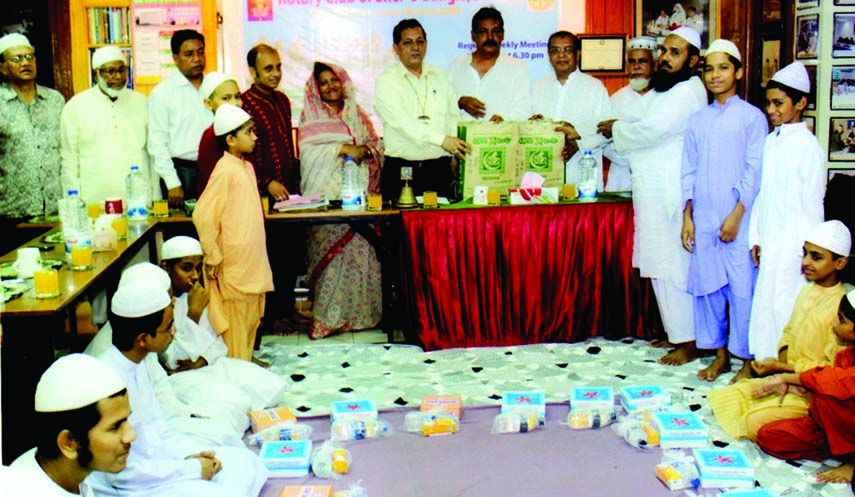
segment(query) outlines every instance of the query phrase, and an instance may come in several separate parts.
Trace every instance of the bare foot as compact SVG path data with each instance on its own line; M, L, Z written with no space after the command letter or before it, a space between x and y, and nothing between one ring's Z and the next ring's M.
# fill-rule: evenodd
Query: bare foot
M668 349L672 348L676 345L672 343L668 339L658 339L653 341L648 344L650 347L657 348L663 348Z
M251 362L259 366L265 368L269 368L271 364L263 360L259 359L254 356L251 358Z
M751 360L745 360L742 367L738 373L730 380L729 384L734 384L739 381L743 379L749 379L753 377L753 372L751 368Z
M725 355L717 354L713 362L707 367L698 371L698 378L710 382L715 381L720 375L731 371L731 366L729 356Z
M700 355L697 350L693 341L677 345L677 348L671 351L657 361L661 364L672 366L679 366L688 363L697 359Z
M833 469L819 473L816 476L817 481L821 483L848 483L852 481L853 476L853 472L855 472L855 463L847 463Z

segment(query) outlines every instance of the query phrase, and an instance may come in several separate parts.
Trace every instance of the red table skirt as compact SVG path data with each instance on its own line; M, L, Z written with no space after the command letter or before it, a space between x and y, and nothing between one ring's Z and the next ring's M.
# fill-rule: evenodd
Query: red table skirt
M661 336L662 327L651 285L632 268L633 214L631 202L404 211L403 285L412 330L424 343L426 350L474 346L499 346L555 342L578 342L594 336L619 339L627 336L648 339Z

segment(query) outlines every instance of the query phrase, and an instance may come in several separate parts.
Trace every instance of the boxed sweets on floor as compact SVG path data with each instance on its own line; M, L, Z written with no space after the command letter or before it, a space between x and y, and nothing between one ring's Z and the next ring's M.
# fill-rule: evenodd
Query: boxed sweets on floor
M641 410L656 410L663 407L667 407L671 405L671 395L661 385L645 385L641 386L637 386L621 387L620 394L621 403L627 413L631 413Z
M279 497L332 497L334 489L332 485L286 485L282 490Z
M742 451L733 449L694 449L693 452L700 475L702 488L728 488L732 487L753 489L755 481L754 468Z
M540 419L545 419L545 398L542 392L503 392L503 399L501 409L501 413L516 413L524 415L533 414L539 415Z
M274 408L252 411L249 413L250 421L250 425L253 432L257 433L271 426L281 423L296 423L296 418L289 408L285 407Z
M308 474L312 449L312 440L303 440L299 441L267 441L263 443L258 456L269 471L271 477L275 478L286 477L300 477Z
M653 424L659 435L659 444L662 449L681 448L701 448L706 447L710 444L709 430L703 421L693 412L658 412L653 414Z
M456 416L459 421L461 418L462 412L461 408L462 400L460 395L433 395L433 396L424 396L420 406L420 411L436 411L447 412Z
M603 410L614 409L614 390L610 387L574 387L571 389L570 406L571 410L583 409L596 410Z
M332 422L345 421L360 421L377 420L378 416L376 407L373 401L369 400L355 400L353 401L341 401L333 402L331 408L331 414Z

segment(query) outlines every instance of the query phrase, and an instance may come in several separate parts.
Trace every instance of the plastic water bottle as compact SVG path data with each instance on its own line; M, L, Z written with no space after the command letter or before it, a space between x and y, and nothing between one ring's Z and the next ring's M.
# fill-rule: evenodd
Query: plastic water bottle
M597 173L598 165L590 150L585 150L583 157L579 163L579 171L577 189L580 201L592 201L597 199Z
M143 221L147 220L149 209L149 182L137 165L132 165L129 173L126 179L127 201L127 215L129 221Z
M70 258L72 247L82 247L91 246L91 240L90 221L85 203L80 199L78 190L74 189L69 189L67 193L66 197L60 201L59 208L63 234L65 241L66 256Z
M336 441L355 440L360 440L368 438L375 438L392 434L389 425L385 421L379 420L367 420L365 421L338 421L332 424L331 429L331 438Z
M347 156L345 161L341 194L342 205L342 209L346 211L358 211L365 209L365 200L363 190L359 184L359 168L351 157Z

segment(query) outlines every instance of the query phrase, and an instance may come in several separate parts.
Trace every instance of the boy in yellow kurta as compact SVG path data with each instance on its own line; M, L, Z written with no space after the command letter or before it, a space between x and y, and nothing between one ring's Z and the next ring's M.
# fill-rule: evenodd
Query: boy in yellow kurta
M839 273L846 266L851 245L849 230L840 221L827 221L812 229L804 244L802 270L809 283L800 291L778 348L779 358L756 362L751 366L755 376L767 376L780 373L798 373L815 367L833 365L836 354L847 346L838 339L832 330L840 300L846 293L839 279ZM804 417L808 413L809 399L792 394L753 398L753 390L758 386L758 380L743 380L735 384L714 390L707 394L710 406L722 429L735 438L746 437L754 441L761 426L775 420Z
M253 165L242 159L243 154L252 152L256 141L253 123L249 115L238 107L227 104L216 109L214 131L221 148L226 151L215 167L207 186L198 201L193 218L204 253L206 282L209 293L209 318L215 331L222 336L228 348L228 356L251 361L256 332L264 309L265 293L273 290L272 274L266 252L264 221Z

